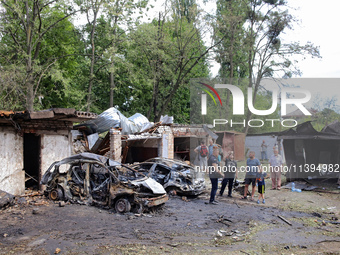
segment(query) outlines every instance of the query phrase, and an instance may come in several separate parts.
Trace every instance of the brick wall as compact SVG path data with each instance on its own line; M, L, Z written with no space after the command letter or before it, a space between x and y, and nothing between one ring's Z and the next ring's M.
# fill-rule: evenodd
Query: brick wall
M25 132L34 132L38 130L56 131L61 130L71 130L73 127L73 122L69 121L65 121L47 120L32 120L25 122L25 121L17 123L20 125L22 131Z

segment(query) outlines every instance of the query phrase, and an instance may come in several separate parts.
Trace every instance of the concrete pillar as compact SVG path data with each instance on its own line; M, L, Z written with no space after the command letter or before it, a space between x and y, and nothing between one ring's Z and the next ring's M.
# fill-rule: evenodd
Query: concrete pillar
M110 131L110 152L108 156L112 159L116 161L121 162L122 148L121 137L121 133L119 130L111 128Z
M161 126L163 127L159 127L159 131L162 135L162 137L159 146L159 156L162 157L173 159L174 157L174 136L170 127L166 126Z

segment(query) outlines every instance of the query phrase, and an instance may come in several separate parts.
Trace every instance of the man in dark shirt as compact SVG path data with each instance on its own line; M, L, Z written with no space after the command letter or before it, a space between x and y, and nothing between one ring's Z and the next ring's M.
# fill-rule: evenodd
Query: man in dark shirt
M215 202L215 198L218 187L218 178L220 178L223 176L222 175L218 166L218 159L219 151L217 145L213 150L213 154L210 156L208 161L209 175L211 181L211 185L212 185L210 197L209 204L213 204L215 205L219 203L216 200Z
M230 153L229 158L227 158L225 162L224 175L220 192L220 196L223 196L223 194L227 184L228 184L228 197L232 197L232 188L235 177L236 176L237 178L237 163L238 162L234 161L234 157L233 153Z
M250 151L249 153L249 157L247 160L246 172L245 179L245 183L244 196L240 199L247 199L248 188L251 183L252 185L251 199L253 202L256 186L256 175L259 168L261 171L261 166L262 168L260 161L256 158L255 157L255 153L254 151Z

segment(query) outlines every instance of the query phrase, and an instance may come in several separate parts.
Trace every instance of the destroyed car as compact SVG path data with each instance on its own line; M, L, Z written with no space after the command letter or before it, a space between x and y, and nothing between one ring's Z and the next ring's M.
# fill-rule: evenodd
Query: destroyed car
M141 173L145 174L147 176L152 178L162 185L167 192L171 194L188 195L195 196L200 194L205 191L206 187L204 176L197 172L194 168L183 161L165 158L157 157L158 158L153 158L141 163L134 164L131 167Z
M154 180L116 161L114 161L106 157L90 153L81 153L53 163L42 177L41 184L46 185L45 193L51 200L60 201L70 201L71 203L90 204L95 204L114 208L117 212L122 213L132 211L140 214L144 208L148 208L163 204L168 200L168 196L162 186Z

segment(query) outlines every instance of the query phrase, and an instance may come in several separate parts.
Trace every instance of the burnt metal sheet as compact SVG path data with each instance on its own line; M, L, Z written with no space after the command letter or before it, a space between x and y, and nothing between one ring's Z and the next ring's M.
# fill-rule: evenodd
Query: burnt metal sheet
M217 135L208 128L207 125L203 125L203 129L215 140L219 139L218 138L218 135Z
M234 154L235 160L244 160L245 158L245 135L243 134L235 134L234 137Z
M146 206L148 207L152 207L160 205L166 202L169 198L167 194L165 194L159 197L151 198L143 198L142 200L146 201Z
M229 154L232 150L234 153L235 160L244 160L245 156L244 157L245 149L245 134L237 132L227 131L221 132L216 132L219 136L218 142L219 141L221 141L221 145L223 152L224 157L229 155Z

